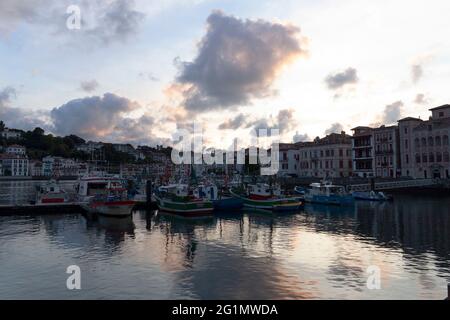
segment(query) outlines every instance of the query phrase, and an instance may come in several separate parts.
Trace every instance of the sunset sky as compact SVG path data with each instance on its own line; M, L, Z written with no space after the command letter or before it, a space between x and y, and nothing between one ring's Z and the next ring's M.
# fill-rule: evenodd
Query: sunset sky
M450 1L436 0L344 0L340 1L258 0L235 1L183 0L150 1L106 0L0 0L0 117L9 127L29 129L39 126L56 135L76 134L86 139L141 144L171 143L176 128L192 128L193 120L203 125L206 143L225 148L234 137L249 137L253 128L279 128L284 142L301 141L362 125L390 124L404 116L429 117L428 108L450 103ZM80 6L82 23L80 31L66 28L67 7L72 4Z

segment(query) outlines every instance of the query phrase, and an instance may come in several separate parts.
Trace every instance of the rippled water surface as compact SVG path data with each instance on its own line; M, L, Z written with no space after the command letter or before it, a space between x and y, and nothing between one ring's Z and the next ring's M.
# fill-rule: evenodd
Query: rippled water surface
M80 215L0 216L0 299L22 298L93 299L318 299L326 298L365 299L443 299L446 295L446 285L450 278L450 198L397 196L393 203L357 203L355 207L344 209L319 206L307 206L302 212L286 215L273 215L250 213L222 214L209 219L188 220L153 212L137 211L129 219L99 218L95 219ZM81 269L81 291L69 291L66 287L66 267L77 264ZM367 268L372 265L378 266L381 271L381 290L367 290Z

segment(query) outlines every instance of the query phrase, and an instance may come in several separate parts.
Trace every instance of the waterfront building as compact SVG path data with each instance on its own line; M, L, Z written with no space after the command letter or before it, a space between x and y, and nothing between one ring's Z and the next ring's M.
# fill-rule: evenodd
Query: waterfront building
M402 175L417 178L450 178L450 147L449 143L450 129L450 106L449 104L431 109L432 114L429 120L424 121L418 118L412 118L410 117L399 120L400 145L401 157Z
M400 152L399 147L400 139L398 126L384 126L373 129L373 137L375 158L374 165L374 173L376 177L389 178L395 178L401 176Z
M352 129L354 133L352 137L352 151L353 173L358 176L366 178L367 177L375 177L375 172L374 170L375 166L374 147L373 130L372 128L363 126L359 126Z
M45 176L79 176L80 172L79 171L79 163L72 159L68 159L61 157L46 156L42 160L42 174Z
M0 161L2 166L3 176L28 176L28 170L29 162L27 157L22 155L18 155L9 153L0 154Z
M37 160L30 160L29 163L29 175L32 176L43 176L43 171L42 162Z
M323 138L317 138L312 142L303 142L297 143L299 150L300 165L299 168L299 176L304 177L334 178L339 177L348 177L352 175L352 143L351 137L344 132L339 134L333 133Z
M6 149L6 153L9 154L11 154L21 156L26 156L26 149L24 146L20 146L20 145L15 144L10 146L9 145Z
M298 174L300 163L300 151L297 145L292 143L281 143L279 146L279 167L278 176L294 176L292 175L298 176Z

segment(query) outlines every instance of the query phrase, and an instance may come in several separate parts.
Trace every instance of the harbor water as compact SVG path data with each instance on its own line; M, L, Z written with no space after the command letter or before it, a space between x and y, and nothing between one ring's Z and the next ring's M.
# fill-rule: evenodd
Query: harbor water
M209 218L191 220L180 218L154 211L138 211L128 218L91 217L81 214L10 216L0 216L0 299L439 299L445 298L450 277L450 198L426 196L397 195L393 202L379 203L359 202L347 208L308 205L298 213L278 215L249 212L219 214ZM81 290L67 290L67 266L78 265L81 272ZM368 271L374 265L380 272L380 288L368 288ZM23 185L22 196L34 188Z

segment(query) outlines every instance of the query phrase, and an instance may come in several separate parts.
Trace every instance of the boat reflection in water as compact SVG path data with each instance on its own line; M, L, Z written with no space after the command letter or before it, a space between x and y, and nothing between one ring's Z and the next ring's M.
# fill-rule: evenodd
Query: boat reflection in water
M406 195L396 197L395 201L378 203L362 202L350 207L308 205L300 212L284 215L249 212L235 213L221 213L208 219L187 219L154 211L136 211L129 218L91 217L74 214L47 216L0 217L0 257L9 257L2 260L2 285L0 289L0 298L119 299L317 299L325 298L364 299L442 299L446 294L446 284L450 276L450 198L438 197L414 197ZM83 289L73 293L65 288L66 267L75 264L81 267ZM367 268L374 265L380 267L382 290L367 290ZM26 285L21 282L32 273L35 281Z

